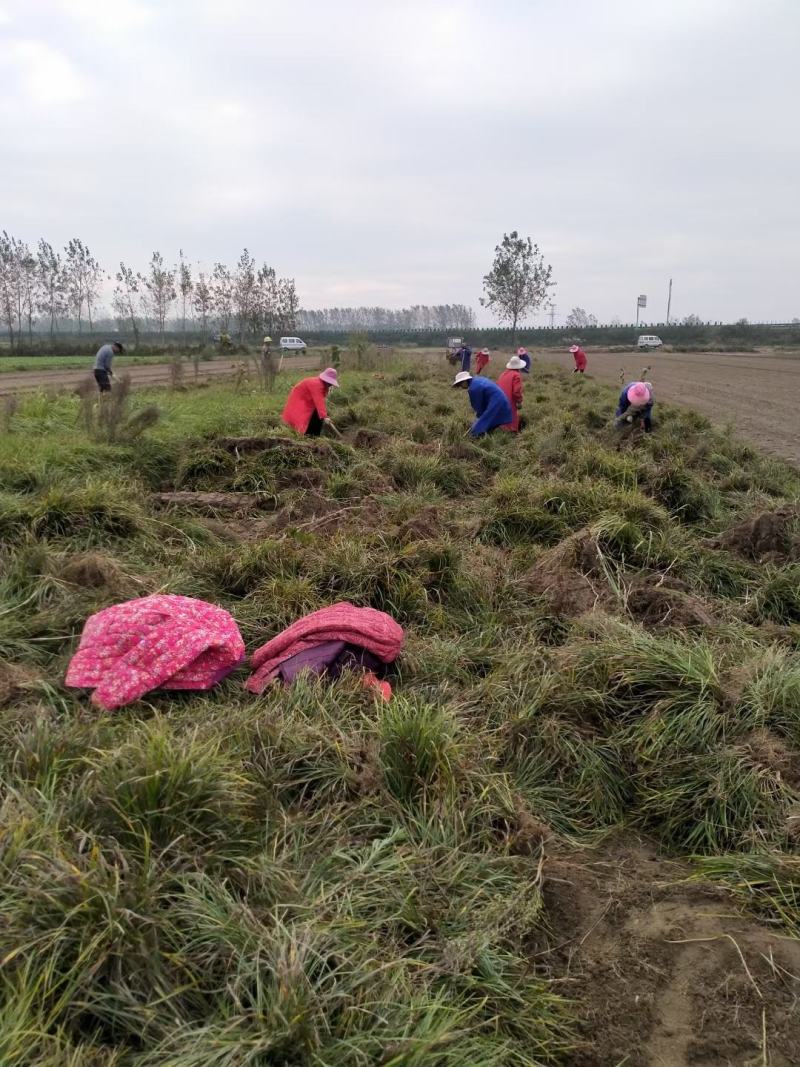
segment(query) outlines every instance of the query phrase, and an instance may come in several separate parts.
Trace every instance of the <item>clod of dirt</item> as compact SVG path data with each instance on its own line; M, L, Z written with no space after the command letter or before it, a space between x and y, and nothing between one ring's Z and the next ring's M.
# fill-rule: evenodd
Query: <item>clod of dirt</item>
M433 506L426 506L399 525L395 534L398 540L405 542L434 539L442 535L442 520L438 509Z
M800 560L800 545L792 535L792 524L800 515L800 507L788 505L772 511L763 511L747 517L717 537L705 542L707 547L728 549L754 561L769 561L782 562Z
M329 476L328 472L320 468L308 467L283 472L278 476L277 483L280 488L295 488L318 489L326 482Z
M101 589L114 587L120 580L121 574L115 562L99 554L92 553L69 556L60 568L60 576L65 582L82 588Z
M175 491L154 494L151 499L159 506L180 506L212 514L222 511L243 513L255 511L266 506L271 498L255 494L220 492Z
M37 681L37 674L28 668L22 667L18 665L0 661L0 707L4 707L23 692L33 683Z
M749 734L744 740L745 747L755 762L779 774L793 789L800 789L800 753L789 748L781 737L766 728L760 728Z
M571 535L554 547L546 551L540 556L528 575L526 585L529 592L544 598L552 612L558 616L576 618L601 606L607 605L610 600L610 592L607 585L600 576L600 554L597 543L587 531L581 530Z
M390 440L390 435L384 432L373 429L363 428L357 431L353 439L353 443L356 448L367 449L378 449L385 446Z
M688 629L708 627L714 624L714 616L701 599L674 586L681 583L674 583L653 577L647 577L636 580L628 592L627 605L629 613L643 625L650 628L673 627Z

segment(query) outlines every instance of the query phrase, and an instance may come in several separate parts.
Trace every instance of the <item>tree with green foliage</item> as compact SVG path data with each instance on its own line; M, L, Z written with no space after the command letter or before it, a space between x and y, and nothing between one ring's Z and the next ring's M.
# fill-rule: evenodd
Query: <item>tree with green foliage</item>
M204 344L207 339L209 319L213 308L213 293L204 272L200 271L197 281L194 285L193 298L193 308L199 319Z
M587 313L583 308L576 307L571 310L565 321L565 327L573 329L580 329L597 326L597 319L595 315Z
M532 243L531 238L521 238L516 230L504 235L502 242L496 246L492 268L482 281L486 296L481 298L481 304L495 312L501 323L508 323L512 330L512 344L516 344L518 324L541 306L553 286L551 265L546 265L538 245Z

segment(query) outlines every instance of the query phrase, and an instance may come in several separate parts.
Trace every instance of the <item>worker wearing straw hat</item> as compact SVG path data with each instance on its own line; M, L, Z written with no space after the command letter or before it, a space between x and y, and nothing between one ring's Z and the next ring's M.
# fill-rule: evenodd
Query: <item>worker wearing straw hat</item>
M510 404L512 415L512 422L502 425L503 429L513 432L517 432L523 428L525 421L520 415L520 411L523 401L523 386L520 372L525 366L521 358L517 356L512 356L503 372L497 380L498 387L502 390Z
M635 381L627 384L623 387L616 412L616 427L622 428L639 420L646 433L650 433L652 429L652 410L654 402L654 397L651 382Z
M505 394L496 383L485 377L474 377L468 372L462 371L457 373L453 382L453 388L467 389L471 405L477 417L469 431L470 436L478 437L489 433L493 430L512 421L512 409Z
M338 431L328 416L326 404L326 397L331 388L339 387L337 371L332 368L327 368L317 376L303 379L292 388L281 416L284 423L293 428L299 433L309 436L320 436L323 427L328 427L338 435Z
M490 353L488 348L484 348L476 353L476 375L479 375L483 373L484 369L490 360Z

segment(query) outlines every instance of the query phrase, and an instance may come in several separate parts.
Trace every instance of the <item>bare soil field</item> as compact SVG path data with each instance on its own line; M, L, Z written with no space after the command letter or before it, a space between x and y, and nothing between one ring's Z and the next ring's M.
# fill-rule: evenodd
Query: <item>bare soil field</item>
M627 381L638 376L646 365L651 367L649 378L653 383L657 399L691 406L719 424L731 424L737 435L768 451L800 465L800 353L793 351L781 352L765 349L755 353L622 353L599 349L588 351L588 374L606 382L618 383L624 367ZM569 369L573 367L572 358L567 351L563 355L547 352L541 358Z

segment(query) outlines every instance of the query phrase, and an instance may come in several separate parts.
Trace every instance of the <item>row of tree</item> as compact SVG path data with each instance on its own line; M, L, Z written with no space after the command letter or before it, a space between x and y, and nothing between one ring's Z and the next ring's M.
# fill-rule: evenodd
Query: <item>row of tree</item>
M157 332L163 337L169 318L175 317L185 336L188 327L207 337L212 330L238 334L240 341L247 334L292 332L296 329L299 303L294 279L278 277L274 268L258 263L246 248L233 269L217 262L209 273L201 270L195 275L182 250L175 265L168 265L159 251L153 253L144 273L121 261L114 275L106 273L81 238L72 238L61 252L41 238L35 248L3 231L0 235L0 322L6 327L12 348L20 346L26 336L31 344L35 331L48 331L52 339L64 327L82 333L85 324L92 333L105 285L113 283L111 303L120 329L129 331L137 343L143 331Z
M334 331L382 329L395 330L455 330L464 331L475 327L475 318L473 310L462 304L444 304L440 305L420 305L399 309L391 309L383 307L362 307L330 308L315 310L301 310L298 316L298 328L310 331Z

